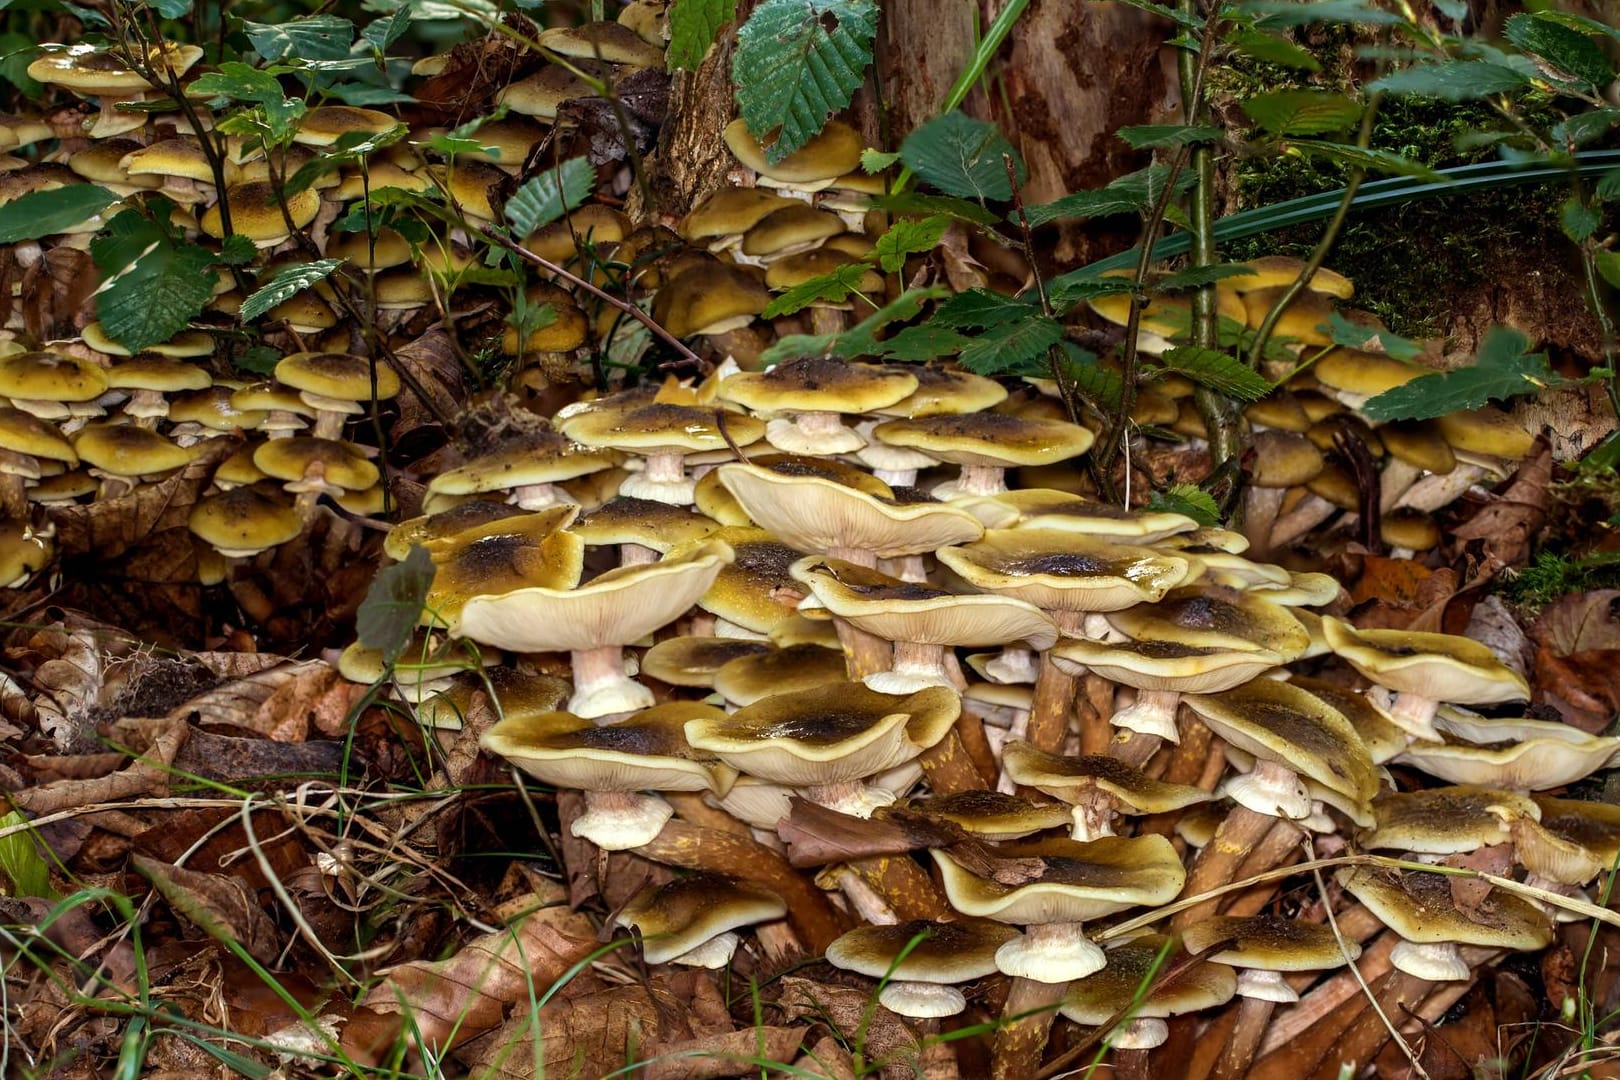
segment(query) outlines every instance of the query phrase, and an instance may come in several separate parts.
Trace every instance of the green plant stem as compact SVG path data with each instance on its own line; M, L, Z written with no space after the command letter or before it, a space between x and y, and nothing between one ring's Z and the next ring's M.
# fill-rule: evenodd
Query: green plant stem
M1029 262L1036 290L1043 313L1047 318L1055 318L1046 285L1040 270L1036 250L1016 174L1015 162L1011 155L1003 153L1003 160L1012 193L1014 208L1020 229L1020 236L1025 258ZM1070 422L1079 423L1079 405L1072 380L1068 379L1064 369L1061 349L1055 344L1048 349L1049 367Z
M1258 368L1263 357L1266 344L1283 312L1322 265L1341 232L1365 175L1365 169L1358 166L1352 169L1350 177L1332 217L1298 277L1280 294L1263 320L1250 347L1248 362L1251 367ZM1381 94L1375 93L1369 98L1355 144L1364 150L1370 143L1375 120L1382 98Z

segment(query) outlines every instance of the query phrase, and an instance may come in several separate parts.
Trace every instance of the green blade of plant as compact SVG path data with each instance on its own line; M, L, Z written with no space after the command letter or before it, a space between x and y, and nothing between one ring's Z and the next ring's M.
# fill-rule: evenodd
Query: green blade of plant
M1183 483L1174 485L1163 491L1155 491L1150 494L1148 505L1149 510L1179 513L1191 518L1204 527L1215 527L1220 524L1219 507L1213 496L1195 485Z
M736 0L677 0L670 9L668 18L670 37L667 53L668 64L672 69L695 70L701 63L708 50L717 38L721 28L735 17Z
M414 545L404 560L379 571L356 613L356 628L358 640L363 647L380 651L389 665L397 660L414 634L433 581L435 568L432 558L424 547Z
M243 300L239 317L244 321L255 320L279 304L327 277L342 265L343 260L332 258L287 266L276 272L271 279Z
M1287 146L1290 153L1332 161L1340 164L1373 172L1407 176L1432 181L1439 181L1443 179L1439 172L1421 163L1393 152L1374 148L1366 148L1348 144L1295 138L1288 141Z
M994 124L954 111L931 119L910 133L900 146L901 159L920 181L948 195L983 201L1004 201L1012 197L1012 180L1008 174L1006 158L1011 158L1017 182L1022 183L1026 177L1022 162L1011 144Z
M594 190L595 178L594 172L586 158L578 157L564 161L558 168L540 173L524 184L507 200L504 208L506 217L516 235L525 236L537 229L558 219L584 202Z
M1007 296L989 289L975 288L954 295L936 310L930 320L930 324L950 328L995 327L1020 322L1039 314L1040 309L1028 300Z
M788 335L781 338L762 354L762 363L768 365L799 356L811 355L848 358L877 355L883 347L877 336L891 325L909 321L917 316L926 304L950 296L950 291L942 287L909 289L847 331L818 335Z
M78 225L118 202L119 196L95 184L72 184L53 189L26 193L0 207L0 244L12 244L58 234Z
M980 375L1026 374L1034 362L1046 356L1048 350L1062 340L1063 328L1055 319L1039 315L1028 319L988 328L960 351L957 361L963 369Z
M1164 124L1126 126L1119 129L1114 133L1134 149L1146 149L1172 147L1219 141L1224 134L1221 128L1209 125Z
M807 280L786 290L774 298L763 311L762 317L767 319L792 314L821 301L842 302L855 292L862 277L871 269L866 263L855 263L836 267L833 271Z
M19 831L0 838L0 874L8 883L7 895L18 897L33 897L54 899L55 895L50 886L49 866L41 855L32 830L25 827ZM28 820L21 812L15 810L0 817L0 831L27 826Z
M876 0L763 0L739 29L733 68L739 110L750 132L763 142L775 134L765 151L768 160L779 161L804 145L821 130L829 116L848 105L871 58L878 15Z
M1329 334L1335 344L1366 352L1381 353L1403 361L1412 361L1421 354L1421 346L1416 342L1381 328L1364 326L1352 323L1336 310L1330 314L1327 324Z
M1447 61L1416 64L1378 79L1369 85L1369 89L1392 94L1434 98L1454 102L1479 99L1520 88L1529 81L1525 74L1511 67L1483 60Z
M1477 408L1489 402L1536 391L1567 382L1550 371L1545 353L1527 353L1529 341L1520 331L1498 325L1487 332L1472 367L1425 375L1369 399L1359 411L1372 421L1422 420Z

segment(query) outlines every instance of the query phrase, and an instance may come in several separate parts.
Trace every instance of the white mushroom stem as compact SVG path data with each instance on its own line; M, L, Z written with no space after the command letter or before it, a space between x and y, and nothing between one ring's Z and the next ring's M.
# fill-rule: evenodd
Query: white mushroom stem
M893 659L889 670L866 676L863 681L868 688L881 693L894 694L910 694L930 686L954 686L944 661L945 647L941 645L901 642L893 644Z
M1285 979L1282 972L1259 969L1240 969L1237 974L1237 993L1243 997L1273 1003L1292 1003L1299 1001L1299 994Z
M922 584L928 582L928 575L924 557L920 554L913 554L900 557L894 575L903 581Z
M341 439L343 426L347 417L346 413L322 409L317 411L315 423L311 433L314 437L337 440Z
M1071 810L1071 838L1077 841L1088 841L1103 837L1114 836L1113 819L1115 815L1115 801L1112 795L1094 788L1085 792Z
M1470 966L1462 957L1455 942L1417 943L1403 939L1390 953L1390 963L1398 970L1418 978L1436 982L1468 980L1472 974Z
M839 866L827 872L836 880L838 889L842 892L851 910L869 925L894 925L900 921L897 914L881 895L852 870L844 866Z
M1429 475L1414 483L1403 495L1397 503L1397 507L1407 507L1423 511L1433 511L1449 505L1487 474L1487 470L1481 466L1459 463L1450 473Z
M133 418L135 425L150 430L155 430L160 422L168 413L168 405L162 391L146 389L135 389L123 409L125 414Z
M624 670L622 645L612 645L584 650L576 650L571 653L574 691L566 708L579 717L607 722L605 718L650 707L656 702L649 689L627 676Z
M1265 759L1257 759L1252 772L1229 777L1221 787L1222 793L1246 808L1260 814L1296 820L1308 819L1312 813L1311 799L1307 790L1298 776L1284 765Z
M1076 922L1035 924L1027 927L1023 935L1005 943L998 948L995 957L998 969L1008 975L1046 983L1068 982L1092 974L1106 966L1106 957L1102 950L1085 936L1083 924Z
M657 562L660 556L657 550L640 544L632 543L625 543L620 545L620 566L626 566L643 565Z
M896 797L892 792L854 780L810 786L801 790L801 794L810 801L827 808L862 819L870 818L875 809L892 804Z
M828 411L809 411L797 413L789 417L770 420L767 424L767 436L771 443L791 452L806 453L812 447L820 447L823 453L853 453L866 445L866 439L843 423L842 414Z
M1008 490L1005 483L1005 466L962 464L957 479L938 486L931 491L935 497L946 500L999 494Z
M673 814L673 808L663 799L655 795L632 792L603 792L585 791L584 796L587 809L570 825L570 832L575 836L589 840L605 851L628 850L644 846L656 838Z
M1116 711L1110 720L1114 727L1127 729L1147 735L1157 736L1173 743L1179 743L1179 732L1176 725L1176 717L1181 694L1177 691L1149 690L1138 690L1136 700L1130 705Z
M1027 684L1036 682L1039 666L1036 653L1027 647L1015 646L1005 646L999 654L984 664L984 673L989 681L999 684Z
M1243 534L1250 542L1255 558L1259 558L1269 552L1274 525L1277 520L1286 491L1279 487L1261 487L1251 484L1246 489L1244 495Z
M711 636L737 640L769 640L769 635L756 631L727 619L718 616L714 618Z
M1303 537L1339 510L1335 504L1314 494L1310 494L1292 509L1276 518L1268 544L1273 550L1286 547Z
M560 504L577 504L576 500L560 487L551 483L519 485L512 489L512 495L509 501L525 510L536 511Z
M874 477L893 487L907 487L914 486L917 478L918 469L883 469L879 468L873 470Z
M696 483L685 472L685 451L649 453L644 459L645 467L640 473L633 473L621 483L620 494L678 506L692 505Z
M1386 513L1398 505L1411 487L1423 476L1423 471L1420 467L1391 455L1381 472L1379 478L1379 497L1380 509Z
M1398 692L1388 699L1385 709L1390 719L1409 734L1433 741L1441 741L1441 736L1433 724L1440 701L1409 692Z

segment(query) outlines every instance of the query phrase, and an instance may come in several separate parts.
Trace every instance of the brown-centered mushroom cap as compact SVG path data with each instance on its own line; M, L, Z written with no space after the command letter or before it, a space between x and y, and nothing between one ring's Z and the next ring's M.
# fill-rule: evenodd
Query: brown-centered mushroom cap
M664 55L662 50L644 40L632 30L615 22L600 21L577 26L558 26L542 31L536 40L542 48L561 56L579 59L598 59L610 63L642 68L663 68Z
M365 490L376 484L381 476L378 470L353 444L305 435L267 441L254 452L254 464L269 476L288 482L288 490L318 490L341 489L351 491Z
M757 442L765 433L765 424L754 417L709 407L632 400L595 406L558 419L557 428L562 434L585 446L638 453L725 451L732 444L742 448Z
M1186 875L1172 845L1160 835L1136 837L1104 837L1089 841L1058 839L1006 842L995 847L995 857L1030 862L1018 883L987 878L969 870L946 851L931 850L952 906L962 913L1021 925L1078 922L1102 917L1138 905L1157 905L1171 902L1180 892Z
M80 429L73 437L73 448L84 463L114 476L125 477L144 477L183 468L197 455L195 449L181 447L151 430L127 424L93 424Z
M1435 423L1441 435L1454 450L1470 454L1516 461L1528 456L1534 445L1535 437L1508 414L1494 406L1487 405L1474 410L1453 412L1436 419Z
M69 354L43 351L23 351L0 356L0 397L53 402L86 402L97 398L108 388L105 370L86 360Z
M1538 805L1526 795L1495 789L1470 786L1453 786L1379 795L1371 805L1377 825L1358 834L1359 844L1370 849L1389 849L1423 854L1446 855L1466 852L1509 841L1513 824L1521 818L1538 818Z
M698 601L698 606L724 620L757 634L766 634L791 617L804 592L791 576L790 568L801 556L800 552L782 543L767 530L732 525L708 534L713 539L724 543L732 550L732 557ZM670 551L678 556L702 540L676 544Z
M1089 791L1103 791L1132 812L1147 814L1166 813L1211 800L1214 796L1200 788L1151 778L1140 769L1107 755L1054 755L1042 751L1022 739L1009 741L1003 748L1003 764L1008 776L1018 784L1034 788L1071 804Z
M1034 803L1016 796L996 791L974 789L965 791L912 798L904 805L907 811L952 823L966 831L987 840L996 841L1022 838L1036 832L1069 826L1071 819L1068 807L1058 803Z
M428 491L449 495L466 495L513 489L529 485L552 484L602 470L617 464L621 456L612 451L585 448L559 435L544 433L516 440L498 450L470 459L459 467L441 472L429 482Z
M890 925L866 925L847 932L828 945L824 957L833 966L887 982L878 1001L899 1016L930 1018L954 1015L964 1009L967 1001L955 986L996 973L995 951L1018 934L1014 928L993 921L979 920L942 921L912 920Z
M400 388L398 376L388 364L352 354L325 352L288 353L275 366L275 378L284 385L326 399L348 403L367 401L374 396L380 401L396 397Z
M239 486L230 490L206 496L195 504L188 518L188 526L191 532L227 557L247 557L296 538L302 531L303 523L293 506L271 485Z
M653 318L672 335L683 338L701 334L721 334L746 326L768 306L772 298L764 284L742 268L717 262L711 262L692 267L662 285L654 298Z
M614 917L615 925L635 928L642 937L643 957L648 964L685 963L708 967L724 967L737 943L732 931L748 925L780 919L787 913L786 905L778 895L758 884L702 870L658 886L648 886L636 894ZM719 948L705 947L717 939L726 939Z
M62 462L71 468L77 465L79 460L70 442L60 434L55 426L19 409L0 406L0 448L35 458Z
M1392 722L1363 695L1347 687L1317 679L1296 676L1289 679L1294 685L1311 693L1341 713L1357 731L1374 764L1383 764L1405 750L1410 740L1406 732Z
M1253 594L1223 587L1192 584L1172 589L1157 602L1107 614L1108 620L1115 628L1132 637L1176 641L1187 645L1242 649L1259 647L1275 652L1292 661L1309 647L1309 634L1287 609Z
M509 760L546 784L592 791L710 791L724 793L736 774L712 755L694 749L684 736L686 723L725 715L719 709L698 702L674 701L643 710L604 726L563 711L503 719L488 729L479 741L482 748Z
M570 527L589 546L634 544L665 553L678 545L698 542L720 529L720 524L688 507L623 495L619 495L582 516Z
M860 414L895 404L916 391L919 381L908 371L887 369L823 357L807 357L784 362L762 372L742 372L724 379L719 388L720 397L760 413L817 412Z
M550 120L556 118L559 106L569 100L591 96L594 92L590 86L574 72L559 65L548 65L531 75L507 85L497 93L496 102L507 107L511 112Z
M1486 896L1463 910L1455 901L1449 879L1443 875L1419 871L1397 872L1365 867L1343 868L1336 874L1339 883L1388 926L1408 942L1436 944L1453 943L1526 951L1543 948L1554 939L1551 919L1531 903L1499 888L1491 888Z
M1218 952L1209 953L1205 959L1235 967L1258 968L1274 971L1314 971L1338 967L1359 957L1362 948L1351 939L1341 945L1330 926L1283 918L1269 913L1249 917L1215 916L1190 925L1182 933L1182 943L1188 950L1199 953L1216 946L1222 946Z
M776 652L776 646L768 642L736 638L679 636L658 642L645 652L641 659L641 675L675 686L712 688L717 671L734 659Z
M386 534L383 546L385 554L397 561L403 561L412 546L434 540L449 538L461 532L505 519L522 516L527 512L507 503L473 499L437 513L424 515L406 520L395 526Z
M817 190L829 186L841 176L856 170L863 147L861 137L852 127L838 120L829 120L819 133L794 152L774 163L769 161L764 148L753 136L742 119L736 119L725 128L724 137L728 147L738 160L777 186L790 186L806 190Z
M874 436L885 443L916 449L940 459L962 465L1005 467L1053 464L1086 453L1095 438L1089 430L1058 420L1033 420L1002 413L978 412L929 416L884 422L874 429Z
M727 186L720 189L692 209L682 221L679 236L693 243L713 240L719 237L740 236L768 215L799 202L763 188L744 188Z
M1527 699L1530 693L1524 678L1502 664L1486 646L1462 636L1387 629L1359 630L1339 618L1323 618L1323 632L1333 651L1371 681L1399 692L1413 694L1432 700L1471 704L1493 703Z
M248 238L261 247L276 246L291 235L273 184L268 181L251 181L227 187L221 198L229 202L233 231ZM286 209L293 228L300 229L310 224L320 209L321 197L314 187L286 194ZM198 222L202 231L215 238L222 238L225 233L220 205L216 203L203 212Z
M960 503L993 528L1027 528L1071 531L1126 543L1151 544L1194 531L1199 527L1193 519L1175 512L1125 508L1082 497L1066 491L1036 488L1010 490L976 500L964 500Z
M574 505L561 505L517 517L493 520L446 537L423 541L435 563L435 575L423 618L443 622L453 630L459 625L461 611L468 599L539 585L566 590L577 583L582 572L584 545L578 536L564 530L578 511Z
M356 134L368 137L385 133L398 126L400 122L389 114L376 110L344 105L327 105L309 108L298 120L293 141L312 146L333 146L343 135Z
M1438 711L1433 724L1445 742L1414 741L1396 760L1450 783L1475 784L1518 790L1545 790L1572 785L1605 767L1620 753L1620 737L1598 737L1563 723L1518 719L1489 719L1444 706Z
M1106 949L1106 967L1067 986L1059 1010L1061 1016L1088 1027L1102 1025L1125 1013L1135 1018L1107 1038L1114 1050L1150 1048L1162 1044L1168 1034L1157 1018L1210 1009L1229 1001L1236 992L1238 978L1228 966L1199 962L1154 987L1154 980L1180 964L1179 952L1166 937L1149 935Z
M784 646L773 652L735 658L722 666L715 674L713 686L729 703L747 706L774 695L791 695L817 687L847 681L847 666L843 651L814 644L802 643Z
M1086 611L1116 611L1136 605L1156 603L1189 575L1189 563L1185 558L1147 548L1121 545L1080 533L1049 529L990 529L979 540L963 545L937 550L938 560L972 586L1021 599L1045 610Z
M1113 682L1143 690L1168 692L1205 693L1231 689L1289 661L1284 654L1250 645L1228 646L1189 645L1167 630L1164 636L1152 635L1110 644L1081 638L1063 638L1049 654L1059 669L1074 674L1093 672Z

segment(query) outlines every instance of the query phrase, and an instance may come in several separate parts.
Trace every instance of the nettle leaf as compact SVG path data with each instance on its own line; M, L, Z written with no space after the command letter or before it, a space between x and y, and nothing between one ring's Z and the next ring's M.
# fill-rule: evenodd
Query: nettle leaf
M812 278L786 290L774 298L761 314L768 319L795 313L820 301L842 302L858 289L861 278L871 269L867 263L853 263L839 266L829 273Z
M91 242L90 254L105 280L95 296L97 316L109 337L134 352L171 339L188 325L213 297L215 254L205 248L179 240L170 230L132 210L125 210L110 222L104 234Z
M244 266L252 262L257 258L259 250L253 241L238 233L234 233L221 241L218 254L218 261L224 266Z
M1601 223L1602 217L1601 211L1596 207L1585 203L1575 196L1570 196L1563 201L1560 207L1560 224L1565 235L1578 243L1591 237Z
M1052 318L1038 314L1032 317L987 328L958 353L958 362L963 369L982 375L996 375L1015 371L1036 359L1045 356L1047 351L1063 339L1063 326Z
M1040 314L1040 309L1032 302L981 288L974 288L954 295L937 309L930 320L931 324L951 328L998 327L1018 322Z
M722 27L735 17L736 0L676 0L668 14L670 40L667 52L668 65L673 69L695 70L717 38Z
M306 109L305 102L297 98L289 98L275 76L276 71L287 72L285 66L268 71L237 61L227 61L220 64L218 72L205 72L191 83L189 89L197 93L260 106L261 115L271 140L279 142L293 131Z
M786 335L762 353L762 365L768 366L786 359L802 356L821 356L851 358L880 355L887 343L878 340L878 335L891 325L909 321L917 316L926 304L951 296L950 289L936 286L908 290L848 330L820 335Z
M863 171L869 175L874 175L885 171L900 161L900 154L896 152L883 152L869 147L862 150L860 158L860 164Z
M1436 183L1447 182L1447 178L1426 165L1393 152L1374 148L1364 148L1349 144L1324 142L1317 140L1291 139L1286 143L1287 151L1293 154L1331 161L1372 172L1413 177Z
M330 258L286 266L279 270L264 284L243 300L239 316L244 322L258 318L274 307L329 276L342 264L343 260Z
M82 223L120 201L118 196L105 188L92 184L73 184L54 189L31 192L20 196L0 207L0 244L10 244L37 239L63 232Z
M762 141L775 132L776 138L766 149L767 160L779 161L804 145L821 130L829 116L847 106L871 59L878 15L876 0L763 0L739 29L732 74L736 84L739 109L748 129Z
M1602 47L1587 34L1556 21L1522 13L1512 16L1506 23L1504 34L1515 46L1539 59L1543 69L1551 68L1560 81L1576 81L1588 89L1601 89L1614 79L1613 69Z
M1072 193L1049 203L1028 207L1027 212L1031 225L1037 227L1057 219L1106 217L1114 214L1146 212L1156 201L1170 178L1169 166L1152 166L1115 179L1102 189ZM1175 194L1179 195L1191 189L1197 179L1190 169L1178 173Z
M1228 33L1226 40L1233 49L1241 54L1260 61L1311 72L1318 72L1322 69L1318 60L1309 52L1280 35L1250 28L1240 28Z
M1103 365L1095 354L1066 340L1059 343L1063 377L1081 396L1105 413L1116 412L1123 398L1123 380L1119 373Z
M1217 527L1220 523L1219 506L1212 495L1193 484L1181 483L1162 491L1151 492L1147 506L1152 511L1179 513L1196 521L1203 527Z
M998 216L979 204L966 199L909 192L899 192L872 198L872 204L875 209L885 210L896 215L941 215L968 223L986 226L996 226L1000 220Z
M394 664L412 639L434 578L435 566L426 548L414 544L403 561L379 570L356 614L357 637L362 647L381 651L386 664Z
M1086 271L1082 268L1050 279L1047 283L1048 298L1055 310L1062 314L1066 314L1083 301L1098 297L1130 292L1135 287L1133 278L1119 275L1101 276Z
M595 189L595 172L583 156L566 160L557 168L537 175L522 185L505 203L504 212L516 235L526 236L535 230L556 220L583 203Z
M1152 291L1165 292L1197 288L1232 277L1241 276L1251 273L1251 267L1245 264L1229 263L1221 263L1202 266L1188 267L1159 279L1152 284Z
M1451 371L1427 374L1369 399L1359 411L1372 421L1420 420L1477 408L1489 402L1564 384L1568 381L1550 371L1546 353L1528 353L1529 339L1519 331L1499 325L1488 331L1472 366Z
M1236 5L1236 11L1255 16L1267 27L1288 28L1323 22L1371 25L1394 25L1404 21L1399 14L1381 9L1370 0L1314 0L1308 3L1299 3L1295 0L1247 0Z
M1022 184L1026 174L1017 152L994 124L953 111L927 121L907 136L900 148L901 159L923 182L948 195L981 200L1002 201L1012 198L1013 190L1005 159L1010 156L1017 181Z
M1262 94L1240 102L1240 107L1251 120L1270 133L1281 135L1313 135L1345 130L1359 122L1362 112L1362 105L1347 95L1314 89L1294 89Z
M1160 359L1167 369L1184 375L1196 382L1230 398L1245 402L1259 401L1275 388L1271 382L1239 359L1222 351L1191 346L1168 348Z
M386 15L374 20L362 29L361 37L379 53L384 52L408 30L412 22L411 5L405 4L390 15Z
M275 23L243 22L242 27L255 51L266 60L272 62L291 57L306 61L343 59L348 58L356 30L349 20L333 15L314 15Z
M1594 186L1594 195L1601 200L1610 201L1620 198L1620 166L1608 170L1601 174Z
M1589 17L1568 12L1550 11L1536 12L1536 18L1568 27L1583 33L1605 35L1620 42L1620 26L1612 26Z
M1354 324L1336 311L1331 313L1325 325L1334 344L1365 352L1380 353L1401 361L1413 361L1421 354L1422 348L1418 343L1388 330Z
M903 219L895 222L876 242L873 251L882 270L888 273L898 272L903 266L908 255L931 251L938 243L952 221L941 214L921 219Z
M927 362L955 353L970 343L972 339L954 331L929 322L922 325L907 327L881 343L879 350L873 355L899 361Z
M361 107L373 107L379 105L413 103L417 100L413 95L396 90L386 86L350 81L332 85L324 88L323 92L329 99L335 99L341 103Z
M1224 133L1221 128L1209 125L1167 124L1130 125L1119 129L1114 133L1134 149L1173 147L1220 141Z
M1400 95L1435 98L1450 101L1476 100L1523 87L1529 82L1526 76L1512 67L1483 60L1459 60L1428 63L1420 63L1383 77L1370 84L1368 89Z

